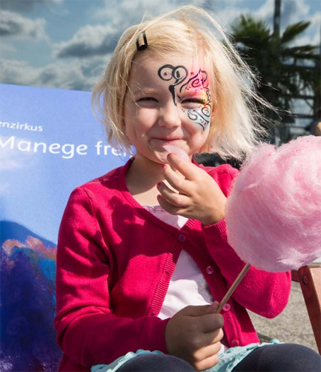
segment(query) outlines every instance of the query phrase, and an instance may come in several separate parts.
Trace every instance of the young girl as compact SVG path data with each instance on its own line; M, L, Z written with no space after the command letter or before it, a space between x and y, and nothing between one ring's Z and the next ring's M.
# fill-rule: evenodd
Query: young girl
M290 273L268 273L251 268L220 314L216 314L217 305L244 265L227 242L224 214L225 202L238 171L227 165L206 168L184 158L203 151L239 158L254 147L259 132L251 106L251 74L234 50L215 21L202 10L187 6L128 29L121 38L107 68L105 75L94 91L95 103L101 103L109 140L114 146L131 152L135 146L135 155L123 166L74 190L69 199L60 227L57 260L57 315L55 323L58 334L58 342L64 353L59 371L132 371L190 371L210 369L214 371L316 371L321 361L314 351L297 345L275 344L258 346L258 338L245 308L269 318L278 315L287 304L291 283ZM225 46L218 39L224 38Z

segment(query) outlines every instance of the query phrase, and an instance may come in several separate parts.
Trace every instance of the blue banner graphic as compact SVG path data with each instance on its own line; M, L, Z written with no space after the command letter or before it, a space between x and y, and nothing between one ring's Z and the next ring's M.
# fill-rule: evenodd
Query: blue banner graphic
M0 206L1 220L0 224L1 262L1 339L0 370L10 372L47 371L57 371L61 354L56 344L53 322L55 314L55 266L56 248L59 225L69 195L74 188L125 163L128 158L126 154L111 147L105 140L104 128L94 117L91 110L91 92L85 92L9 85L1 84L0 89Z

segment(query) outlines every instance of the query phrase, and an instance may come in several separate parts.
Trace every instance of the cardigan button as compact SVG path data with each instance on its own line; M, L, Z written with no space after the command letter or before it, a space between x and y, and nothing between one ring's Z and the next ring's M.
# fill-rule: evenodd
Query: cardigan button
M231 305L227 303L223 306L223 310L225 311L229 311L231 307Z
M214 272L214 267L212 266L207 266L206 268L206 272L208 275L212 275Z
M231 340L231 345L232 347L236 347L240 345L240 343L239 339L234 338L236 339Z
M186 240L187 239L185 234L180 233L177 238L177 239L180 243L184 243Z

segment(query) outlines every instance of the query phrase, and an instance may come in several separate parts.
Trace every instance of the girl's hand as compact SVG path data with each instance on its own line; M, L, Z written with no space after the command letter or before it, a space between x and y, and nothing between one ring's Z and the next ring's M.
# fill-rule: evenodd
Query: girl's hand
M169 164L164 167L164 177L171 187L168 187L164 182L160 182L157 186L161 195L158 198L159 203L164 210L174 215L181 215L188 218L199 220L205 226L213 224L221 220L225 217L225 210L226 198L216 182L202 169L197 167L195 164L184 161L174 154L169 154L167 157Z
M214 302L212 305L200 306L188 306L177 313L168 321L165 331L165 337L168 354L178 357L186 361L190 364L197 370L204 370L212 367L218 363L219 359L218 353L221 347L220 341L223 336L223 317L219 314L214 314L218 306L218 302Z

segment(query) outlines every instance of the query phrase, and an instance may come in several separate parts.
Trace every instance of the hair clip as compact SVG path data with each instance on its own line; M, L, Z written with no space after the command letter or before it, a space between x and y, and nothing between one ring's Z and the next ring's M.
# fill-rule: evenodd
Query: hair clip
M147 39L145 31L141 31L143 32L141 33L143 37L143 44L139 44L140 34L137 39L136 44L137 51L140 51L145 50L148 46Z

